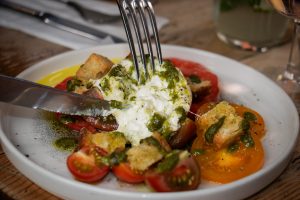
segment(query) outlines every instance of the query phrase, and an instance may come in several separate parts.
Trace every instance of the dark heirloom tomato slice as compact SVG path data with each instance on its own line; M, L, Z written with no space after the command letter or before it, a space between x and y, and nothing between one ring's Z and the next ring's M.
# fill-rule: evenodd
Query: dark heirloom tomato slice
M132 170L131 169L128 163L121 163L112 167L112 170L114 174L119 180L129 183L140 183L144 182L145 178L144 175L136 173Z
M179 162L175 167L175 168L168 172L159 173L154 170L152 170L146 173L145 178L146 184L148 185L156 191L159 192L183 191L196 189L200 183L200 172L199 167L196 161L191 157L190 157L180 161Z
M95 182L100 180L109 172L110 168L106 165L102 163L96 161L95 156L91 151L90 153L91 148L85 147L76 152L72 153L67 159L67 166L69 170L73 175L76 178L81 181L86 182ZM93 153L97 153L96 151ZM99 157L99 152L98 155Z
M189 77L192 75L196 75L201 80L207 80L211 82L211 88L208 95L207 95L199 102L193 102L191 107L191 111L195 113L196 113L198 108L204 103L208 102L215 101L218 99L219 90L218 85L218 80L217 76L213 73L211 72L202 65L201 64L190 61L185 60L176 58L168 58L175 66L181 70L184 76Z
M59 121L67 127L72 130L75 131L79 132L82 128L86 128L88 130L93 133L96 132L96 129L89 123L85 121L82 117L78 116L70 116L59 113L56 113L56 117L58 121Z
M175 135L170 138L169 142L170 146L174 149L180 149L186 147L186 145L196 137L196 125L194 121L188 118L186 118L180 129L179 129Z

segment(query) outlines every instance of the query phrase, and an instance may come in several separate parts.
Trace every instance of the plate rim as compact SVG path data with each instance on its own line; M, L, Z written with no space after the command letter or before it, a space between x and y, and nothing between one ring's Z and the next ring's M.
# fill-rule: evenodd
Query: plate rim
M99 191L110 195L116 195L116 190L97 187L83 184L75 180L70 180L51 172L40 166L36 164L32 161L24 156L12 143L6 136L3 130L2 123L0 124L0 139L3 149L6 154L13 154L17 155L20 162L24 162L28 166L36 168L42 173L46 173L47 176L51 176L60 181L75 187L82 187L89 190L93 191L94 189L98 193ZM110 45L106 45L72 51L65 52L54 56L37 63L28 68L19 74L17 77L21 77L25 75L30 73L40 66L48 62L76 53L82 53L99 49L116 47L120 48L124 48L128 49L127 44L114 44ZM258 74L275 85L267 76L248 66L242 63L227 57L214 53L198 49L191 48L174 45L162 45L162 50L170 48L178 49L181 51L189 51L201 54L205 56L209 56L218 57L243 66L246 69ZM273 170L280 164L275 165L267 166L266 167L251 175L239 180L226 184L217 187L223 191L231 188L235 188L236 186L246 184L250 178L255 180L263 174ZM118 191L118 197L124 197L124 194L128 198L142 198L161 199L165 199L166 194L162 193L150 193L140 192L122 191ZM167 193L169 197L171 193L179 197L186 197L188 194L191 197L196 197L201 193L205 193L209 194L215 190L215 188L205 188L191 191L179 192L175 192ZM290 99L286 94L280 87L276 85L281 92L286 96L290 104L293 108L293 114L296 119L296 125L298 131L299 129L299 118L298 113L295 106ZM285 154L291 154L296 144L299 134L296 134L296 137L292 145L287 149ZM287 157L283 157L276 162L281 163L288 159ZM1 122L5 112L0 111ZM22 170L15 166L19 171L23 171ZM272 178L274 179L279 175L278 174ZM37 182L36 184L42 187ZM26 176L31 180L33 179ZM278 170L282 171L283 169ZM48 189L45 190L49 191Z

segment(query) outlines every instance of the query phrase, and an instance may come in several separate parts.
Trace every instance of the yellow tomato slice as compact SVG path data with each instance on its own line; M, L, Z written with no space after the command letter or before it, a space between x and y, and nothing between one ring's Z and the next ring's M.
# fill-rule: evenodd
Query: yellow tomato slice
M227 148L219 149L213 147L213 145L206 143L204 138L200 133L194 141L192 147L191 151L197 151L201 150L202 154L194 155L199 164L201 168L201 177L207 180L220 183L226 183L234 181L240 179L253 173L259 170L263 166L264 160L264 152L262 144L260 140L265 134L265 126L263 118L256 112L248 108L241 106L237 105L233 105L237 111L238 115L243 116L244 112L249 112L253 113L256 117L255 121L251 122L251 127L249 131L254 141L255 146L251 147L246 147L238 138L235 143L235 149L237 150L231 151ZM198 111L198 115L208 111L213 106L210 104L205 104Z

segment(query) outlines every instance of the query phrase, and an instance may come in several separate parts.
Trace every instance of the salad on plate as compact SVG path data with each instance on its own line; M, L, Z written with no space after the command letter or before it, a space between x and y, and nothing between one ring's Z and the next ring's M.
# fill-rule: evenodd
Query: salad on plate
M141 80L137 81L132 60L130 56L115 62L102 55L94 53L77 70L75 76L71 76L54 86L59 89L110 101L111 109L105 115L96 117L70 116L63 114L56 114L56 118L61 124L70 130L70 135L76 135L76 146L65 162L70 172L77 180L90 183L100 182L108 173L113 173L119 181L134 184L145 184L154 191L160 192L183 191L198 189L202 179L219 183L227 183L240 179L257 171L264 165L264 151L261 141L265 133L265 126L263 118L255 111L251 109L220 98L219 92L218 77L199 63L177 58L166 58L161 65L156 59L154 73L149 69L149 76L145 75L140 61ZM151 68L149 61L146 67Z

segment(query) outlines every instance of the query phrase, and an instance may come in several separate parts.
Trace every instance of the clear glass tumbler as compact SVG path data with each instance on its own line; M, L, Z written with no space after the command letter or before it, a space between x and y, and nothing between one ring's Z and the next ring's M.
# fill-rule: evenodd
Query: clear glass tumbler
M280 44L284 41L284 38L287 31L289 22L288 19L278 13L264 0L215 0L214 17L218 38L227 43L241 48L247 50L262 52L273 46Z

